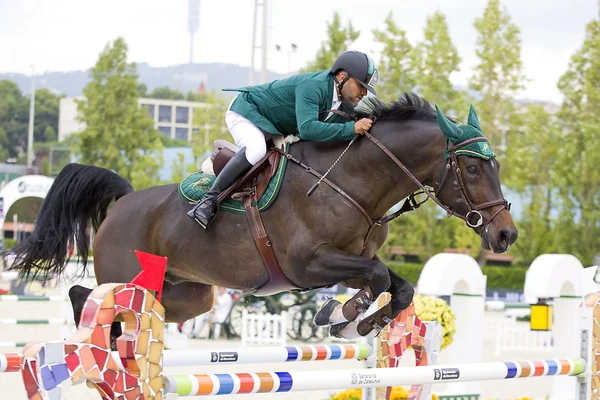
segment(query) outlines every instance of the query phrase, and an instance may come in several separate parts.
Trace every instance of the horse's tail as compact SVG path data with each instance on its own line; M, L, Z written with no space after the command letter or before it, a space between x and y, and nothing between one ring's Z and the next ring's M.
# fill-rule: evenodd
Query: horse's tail
M41 206L33 231L30 237L6 253L7 269L18 271L20 276L26 279L35 278L39 273L44 281L60 277L64 271L69 258L69 248L76 248L79 256L81 257L83 270L87 270L88 251L90 247L90 229L96 231L106 216L109 205L113 199L117 200L123 196L134 191L133 187L127 180L110 170L99 167L72 163L64 167L55 179Z

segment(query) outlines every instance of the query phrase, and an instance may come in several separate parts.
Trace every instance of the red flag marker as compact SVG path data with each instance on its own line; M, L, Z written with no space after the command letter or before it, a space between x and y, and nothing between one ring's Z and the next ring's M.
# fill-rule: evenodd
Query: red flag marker
M165 271L166 273L167 258L135 250L135 253L141 266L142 270L131 282L132 284L136 284L143 287L148 290L156 291L156 298L160 303L163 288Z

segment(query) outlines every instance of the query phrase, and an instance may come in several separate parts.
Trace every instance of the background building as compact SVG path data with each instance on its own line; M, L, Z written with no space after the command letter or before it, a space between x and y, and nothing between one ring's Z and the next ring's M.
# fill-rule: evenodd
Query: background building
M193 117L195 109L199 108L206 107L205 103L185 101L183 100L171 100L148 98L139 98L138 101L141 107L146 109L154 121L156 129L171 139L175 139L187 141L191 141L193 135L199 133L199 127L193 126ZM83 98L81 97L67 97L60 100L59 111L58 136L58 141L63 141L72 134L82 131L86 126L77 120L77 105L75 101Z

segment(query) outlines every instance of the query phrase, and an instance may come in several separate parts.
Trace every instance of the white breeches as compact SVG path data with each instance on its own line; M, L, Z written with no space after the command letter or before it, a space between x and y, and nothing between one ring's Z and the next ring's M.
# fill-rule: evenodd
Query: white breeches
M247 160L250 164L254 165L266 155L266 141L264 133L250 121L241 115L228 109L226 113L225 120L226 124L234 139L236 145L240 148L246 147L246 151L245 155Z

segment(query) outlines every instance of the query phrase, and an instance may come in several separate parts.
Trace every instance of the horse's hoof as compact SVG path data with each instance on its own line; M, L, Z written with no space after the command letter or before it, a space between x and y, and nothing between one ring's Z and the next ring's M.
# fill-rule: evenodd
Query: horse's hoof
M321 308L315 315L313 319L313 323L318 326L326 326L331 325L331 316L336 307L341 306L340 302L330 297Z
M337 324L331 326L329 332L330 336L338 338L347 339L347 338L342 335L341 331L342 331L349 325L351 321L348 321L343 323Z
M116 343L117 338L116 336L110 335L110 343L111 351L118 351L117 346L117 341Z
M372 315L365 318L358 323L357 327L357 331L361 336L366 337L375 337L388 325L392 322L392 319L388 317L384 313L377 312ZM377 311L383 311L382 309Z
M360 331L359 328L360 323L355 321L348 321L348 322L340 324L333 325L330 329L330 334L335 337L340 338L351 340L360 339L371 339L377 337L381 331L374 329Z

